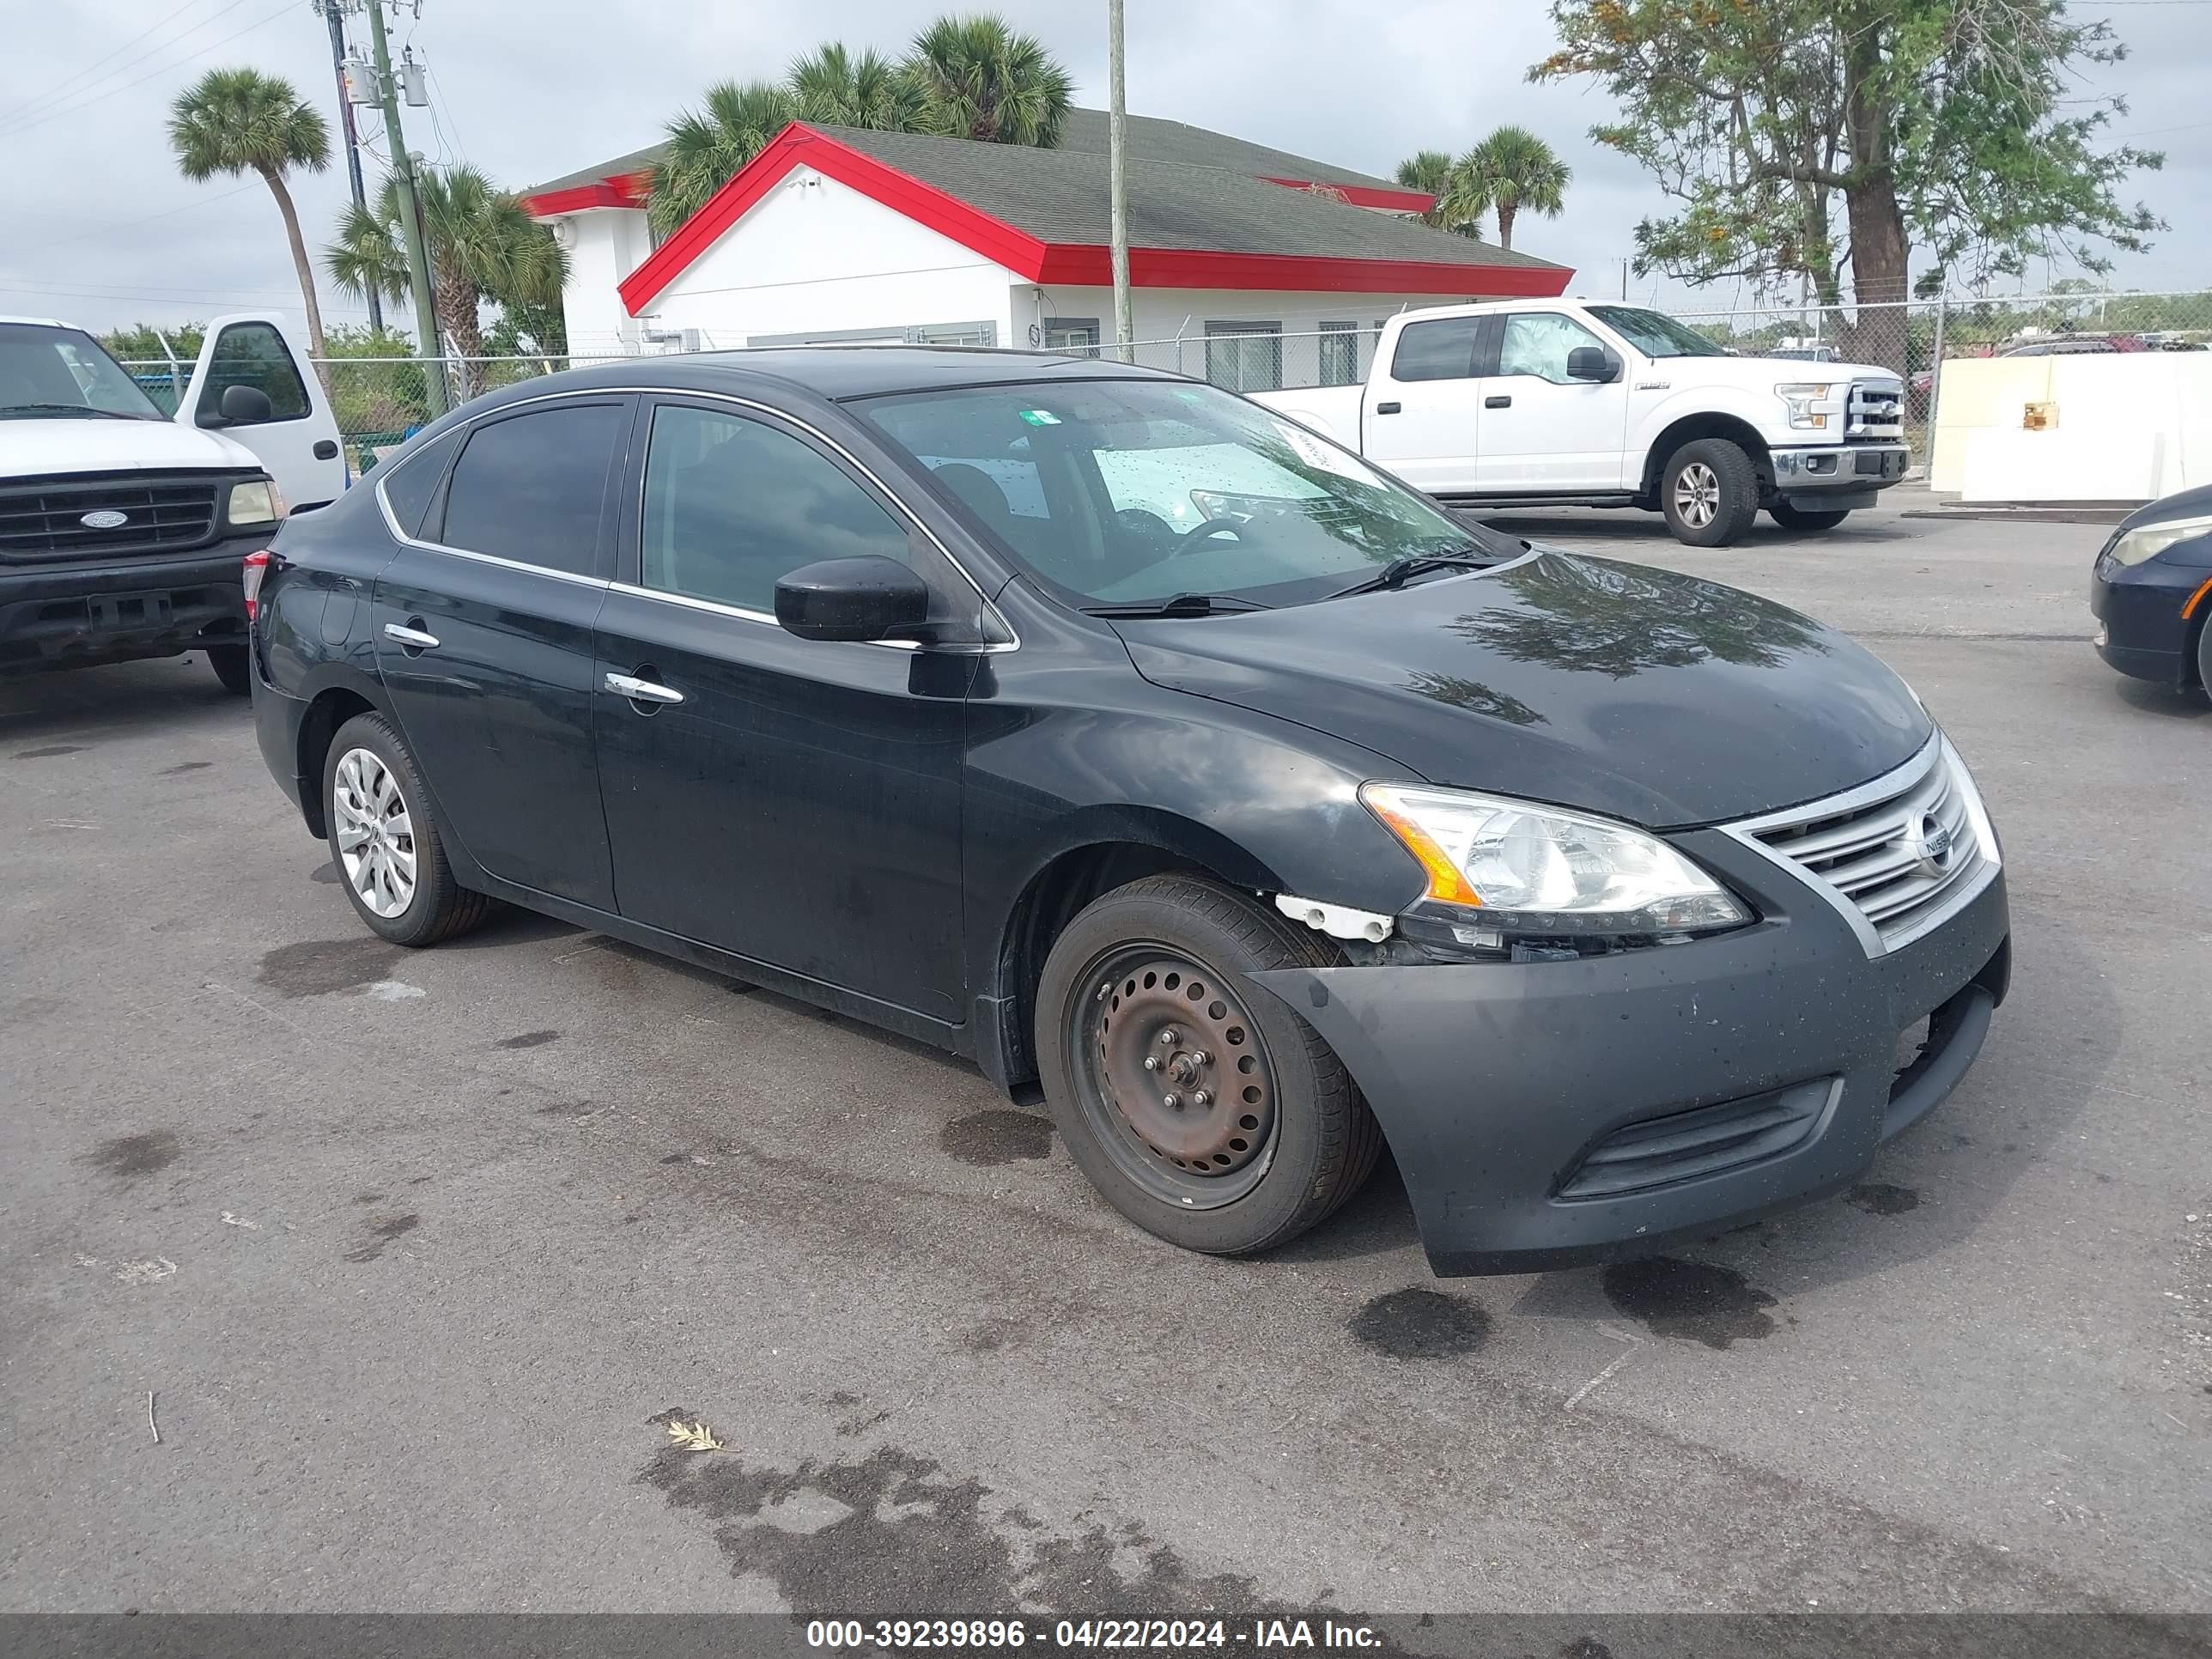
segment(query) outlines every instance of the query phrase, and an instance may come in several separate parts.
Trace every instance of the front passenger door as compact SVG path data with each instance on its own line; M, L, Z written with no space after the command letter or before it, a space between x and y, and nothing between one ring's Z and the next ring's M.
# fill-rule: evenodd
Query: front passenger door
M1622 488L1628 389L1625 371L1608 382L1579 381L1567 374L1569 355L1577 347L1592 347L1620 355L1583 324L1565 313L1537 311L1506 314L1494 362L1480 385L1484 413L1478 478L1484 491L1540 494L1614 490Z
M800 640L775 624L773 591L781 575L818 560L878 553L915 565L946 605L980 612L981 600L902 514L825 443L765 412L668 398L651 406L634 524L624 532L624 568L599 619L595 718L604 800L620 913L626 918L950 1024L963 1018L960 834L964 695L980 657L878 644Z

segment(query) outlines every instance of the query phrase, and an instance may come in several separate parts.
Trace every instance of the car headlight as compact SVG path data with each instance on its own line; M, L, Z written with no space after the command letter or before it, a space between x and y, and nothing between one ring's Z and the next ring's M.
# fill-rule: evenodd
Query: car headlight
M273 481L261 480L234 483L230 491L227 520L230 526L259 525L280 520L286 515L286 504Z
M1420 863L1428 877L1427 901L1456 908L1481 928L1543 934L1683 934L1737 927L1753 919L1747 910L1716 880L1659 839L1627 825L1558 809L1477 793L1370 782L1361 788L1361 799Z
M1826 429L1829 424L1829 414L1814 407L1828 399L1832 386L1828 383L1796 383L1777 386L1775 392L1784 402L1788 416L1788 424L1794 428Z
M2120 535L2109 550L2110 556L2120 565L2130 566L2142 563L2178 543L2212 532L2212 514L2169 520L2130 530Z

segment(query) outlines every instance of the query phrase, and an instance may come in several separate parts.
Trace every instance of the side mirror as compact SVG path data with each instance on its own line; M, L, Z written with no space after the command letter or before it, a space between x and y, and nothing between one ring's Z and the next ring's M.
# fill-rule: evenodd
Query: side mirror
M931 596L926 584L908 566L884 556L875 555L817 562L789 573L776 581L774 608L778 624L794 635L809 640L862 641L917 638L926 624Z
M218 398L217 411L213 419L203 413L198 423L204 427L226 427L264 423L273 419L273 404L268 395L259 389L240 382L224 387Z
M1595 346L1579 346L1571 349L1567 358L1566 371L1571 379L1595 383L1608 383L1619 377L1621 367L1620 360L1607 349Z

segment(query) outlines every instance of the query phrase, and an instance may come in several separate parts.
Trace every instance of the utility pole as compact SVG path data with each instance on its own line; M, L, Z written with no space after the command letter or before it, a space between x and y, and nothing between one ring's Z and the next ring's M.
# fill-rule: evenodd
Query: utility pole
M1114 298L1116 356L1123 363L1133 362L1133 330L1128 254L1125 153L1127 118L1123 33L1123 0L1109 0L1110 258Z
M329 31L352 199L356 209L366 209L366 198L353 101L349 94L345 62L346 50L343 25L344 0L313 0L314 9L323 15ZM372 286L366 296L371 329L380 333L384 327L380 294Z
M428 404L434 419L448 409L440 341L421 228L413 161L405 147L380 0L366 0L378 94L383 112L388 152L399 203L402 235L405 243L418 340L416 356L429 362L424 378Z

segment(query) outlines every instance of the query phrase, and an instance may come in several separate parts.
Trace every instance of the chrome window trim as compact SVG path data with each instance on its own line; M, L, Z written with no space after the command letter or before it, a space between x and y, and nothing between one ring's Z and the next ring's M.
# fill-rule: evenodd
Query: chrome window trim
M537 404L566 399L635 396L702 399L728 404L763 414L805 433L836 453L864 477L919 531L977 594L987 623L994 622L1008 635L1006 640L933 647L945 654L998 654L1019 649L1019 635L979 582L917 513L872 469L830 435L788 412L755 400L725 392L665 386L623 386L568 389L515 400L464 418L448 432ZM412 537L401 529L384 493L385 478L378 477L372 488L389 534L401 544L606 590L692 606L756 623L778 625L773 617L750 610L570 573ZM880 647L914 650L921 647L909 641L867 641ZM640 468L640 505L641 524L644 467Z
M1818 896L1846 923L1870 960L1905 948L1951 920L1988 888L2002 869L2002 848L1971 774L1939 727L1911 760L1880 776L1838 793L1746 819L1713 826ZM1964 791L1969 821L1975 830L1978 868L1944 890L1936 908L1912 925L1886 939L1850 896L1760 837L1765 833L1850 812L1899 797L1921 784L1936 766L1948 764Z

